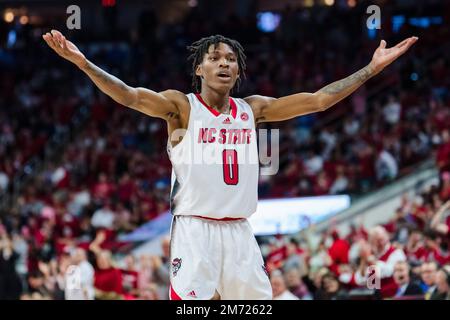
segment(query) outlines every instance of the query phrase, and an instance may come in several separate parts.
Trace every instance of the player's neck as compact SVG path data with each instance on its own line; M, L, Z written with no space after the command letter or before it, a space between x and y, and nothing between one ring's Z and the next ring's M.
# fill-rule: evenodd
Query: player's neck
M210 107L215 109L219 112L221 113L225 113L230 110L229 109L229 92L228 92L224 94L210 89L206 89L202 88L200 95L201 95L203 99Z

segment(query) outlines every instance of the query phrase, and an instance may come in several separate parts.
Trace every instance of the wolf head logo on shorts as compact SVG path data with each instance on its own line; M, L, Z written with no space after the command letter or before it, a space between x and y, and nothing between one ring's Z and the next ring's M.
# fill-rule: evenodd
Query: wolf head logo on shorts
M181 266L182 260L181 258L174 258L172 262L173 276L176 276Z

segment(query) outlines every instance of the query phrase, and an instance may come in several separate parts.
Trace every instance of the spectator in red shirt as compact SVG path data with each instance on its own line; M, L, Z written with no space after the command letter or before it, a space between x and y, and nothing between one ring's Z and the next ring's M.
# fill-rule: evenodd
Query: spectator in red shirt
M121 270L113 266L111 252L100 248L101 243L105 240L106 235L102 232L99 232L95 240L90 244L89 248L95 255L95 261L96 263L94 279L95 295L96 299L102 300L103 299L123 299L124 290L123 289Z
M381 226L375 226L369 233L369 247L364 247L361 253L361 257L362 265L360 265L360 272L356 273L355 277L357 285L365 285L369 275L369 271L366 267L374 265L378 268L381 284L380 293L383 298L388 298L394 296L398 288L393 278L394 266L399 261L406 261L406 256L402 250L393 246L389 238L389 235L385 229Z
M125 264L126 264L124 269L121 269L122 277L122 282L124 291L128 294L136 297L139 295L138 288L138 284L139 272L137 271L135 259L133 255L129 255L125 257Z
M345 240L340 238L337 230L333 230L331 235L333 242L329 249L328 248L328 253L332 260L332 264L329 269L337 275L339 274L338 268L340 264L349 264L349 253L350 247L349 243Z
M109 184L107 176L104 172L99 175L99 181L94 185L93 190L93 197L96 202L103 202L109 198L113 191L113 186L110 182Z
M437 165L439 169L441 172L446 171L450 171L450 131L447 129L442 131L442 142L440 146L438 147L436 157Z
M126 205L129 205L132 195L136 193L136 186L135 182L131 179L129 174L125 173L121 178L118 185L117 194L120 201Z
M450 171L446 172L443 172L442 175L442 181L443 181L441 190L439 195L442 200L444 201L448 199L450 200Z

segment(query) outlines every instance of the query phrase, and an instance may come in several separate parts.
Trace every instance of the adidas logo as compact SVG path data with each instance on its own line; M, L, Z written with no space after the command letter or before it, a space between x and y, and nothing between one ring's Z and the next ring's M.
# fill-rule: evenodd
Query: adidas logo
M228 116L223 122L223 124L231 124L230 118Z
M197 298L194 290L190 292L189 291L188 296L192 297Z

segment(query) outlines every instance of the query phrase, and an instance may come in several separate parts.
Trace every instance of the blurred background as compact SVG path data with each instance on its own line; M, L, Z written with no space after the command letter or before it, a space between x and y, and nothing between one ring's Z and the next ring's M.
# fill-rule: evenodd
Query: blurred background
M450 95L449 34L450 2L443 0L416 1L295 0L176 0L0 1L0 299L168 299L170 263L168 253L171 216L169 211L170 163L166 153L167 130L164 123L117 104L94 87L86 75L49 49L40 36L52 29L58 29L94 63L133 86L144 86L156 91L170 88L192 93L190 68L186 46L206 35L222 34L240 41L247 55L247 78L234 97L256 94L278 97L298 92L313 92L366 66L382 38L391 46L411 35L420 37L411 50L348 98L327 111L280 123L263 124L260 128L280 129L280 170L276 176L261 176L259 186L260 202L257 213L250 219L265 259L276 299L449 299L450 219L446 205L450 199ZM381 290L373 289L360 279L364 269L371 264L382 266ZM81 30L67 30L68 6L74 4L81 8ZM374 4L381 8L380 29L368 30L366 7ZM69 287L76 280L81 290Z

